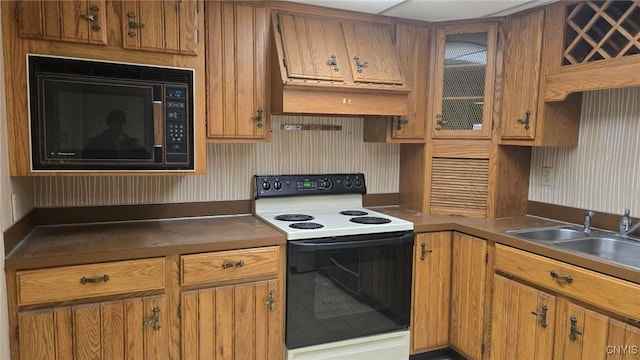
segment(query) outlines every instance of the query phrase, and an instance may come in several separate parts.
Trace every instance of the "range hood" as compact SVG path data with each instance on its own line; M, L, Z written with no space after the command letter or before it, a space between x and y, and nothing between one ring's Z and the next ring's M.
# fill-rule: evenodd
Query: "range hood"
M393 41L393 25L389 23L378 23L338 19L309 15L281 12L272 14L275 52L273 50L271 92L273 113L321 114L340 115L406 115L408 110L408 94L412 91L406 85Z

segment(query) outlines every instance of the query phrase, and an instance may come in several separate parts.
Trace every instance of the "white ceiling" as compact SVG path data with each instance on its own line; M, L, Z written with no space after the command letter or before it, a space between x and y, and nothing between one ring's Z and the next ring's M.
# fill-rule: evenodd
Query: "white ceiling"
M506 15L548 3L553 0L286 0L299 3L367 13L434 22L442 21L501 16Z

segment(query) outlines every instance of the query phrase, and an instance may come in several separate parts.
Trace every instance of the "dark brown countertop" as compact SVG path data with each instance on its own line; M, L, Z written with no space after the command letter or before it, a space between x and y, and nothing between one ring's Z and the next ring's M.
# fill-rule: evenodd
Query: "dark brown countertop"
M415 233L426 232L454 230L494 242L510 246L605 274L640 284L640 270L622 265L613 264L597 258L568 251L538 242L527 240L506 234L503 231L510 230L561 225L567 223L533 216L524 216L496 219L480 219L460 217L430 215L395 207L382 207L375 210L413 222Z
M284 235L251 215L239 215L202 218L192 218L54 226L38 226L27 236L5 257L6 270L15 270L141 258L286 244ZM527 240L505 234L505 230L552 226L565 223L533 216L524 216L496 219L482 219L448 216L430 215L395 207L376 207L375 210L413 222L415 232L457 231L498 243L506 245L640 284L640 270L611 263L592 257L563 250L554 246Z
M6 270L15 270L141 258L254 247L285 244L284 235L256 218L249 215L204 218L197 218L128 222L119 222L55 226L38 226L19 243L17 247L6 256L5 265Z

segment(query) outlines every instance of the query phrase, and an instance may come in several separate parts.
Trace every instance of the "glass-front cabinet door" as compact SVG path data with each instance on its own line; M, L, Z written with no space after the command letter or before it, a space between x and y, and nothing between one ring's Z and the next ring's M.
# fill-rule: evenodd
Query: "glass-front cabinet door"
M495 23L471 25L442 27L437 30L436 39L435 75L432 114L433 129L432 133L434 138L490 138L492 125L495 64L497 35Z

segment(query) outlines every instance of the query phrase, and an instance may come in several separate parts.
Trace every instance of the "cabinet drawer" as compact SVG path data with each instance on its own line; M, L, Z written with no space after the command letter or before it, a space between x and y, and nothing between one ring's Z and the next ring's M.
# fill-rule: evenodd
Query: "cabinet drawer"
M589 270L502 245L496 243L496 261L495 265L496 271L507 273L519 278L603 309L625 316L640 320L640 285L612 277Z
M165 266L164 258L147 259L61 267L35 270L20 271L16 273L18 292L18 306L71 300L134 292L165 289Z
M188 255L181 256L181 284L184 286L235 280L242 280L272 275L277 276L279 265L279 257L278 246L248 249Z

